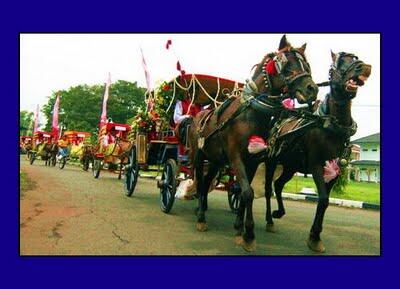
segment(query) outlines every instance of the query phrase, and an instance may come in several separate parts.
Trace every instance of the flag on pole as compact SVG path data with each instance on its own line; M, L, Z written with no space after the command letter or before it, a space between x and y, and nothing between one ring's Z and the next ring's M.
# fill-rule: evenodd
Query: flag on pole
M108 73L108 78L106 83L105 90L103 98L102 112L100 120L100 128L107 123L107 103L109 95L109 89L111 85L111 75L112 74Z
M39 105L37 105L37 109L36 109L34 121L33 134L38 131L39 121Z
M170 46L171 44L172 46L172 41L170 40L168 40L166 44L166 49L168 50Z
M140 46L140 50L142 55L142 66L144 70L146 80L147 90L150 91L151 91L151 87L150 76L147 66L144 56L142 48Z
M57 94L57 96L53 109L52 126L52 134L54 139L58 139L59 137L59 136L58 117L60 101L60 94Z

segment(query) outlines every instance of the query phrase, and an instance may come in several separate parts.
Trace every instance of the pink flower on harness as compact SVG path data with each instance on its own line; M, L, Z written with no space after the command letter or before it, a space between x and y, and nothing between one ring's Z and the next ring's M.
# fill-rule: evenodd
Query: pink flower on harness
M338 161L337 159L333 159L335 160L326 161L326 165L324 167L324 179L325 183L328 183L337 177L340 173L340 169L338 165Z
M249 153L254 154L266 149L268 146L264 139L259 136L255 135L254 135L250 137L248 141L248 149Z
M295 103L294 105L294 100L289 98L282 101L283 106L287 109L294 109Z

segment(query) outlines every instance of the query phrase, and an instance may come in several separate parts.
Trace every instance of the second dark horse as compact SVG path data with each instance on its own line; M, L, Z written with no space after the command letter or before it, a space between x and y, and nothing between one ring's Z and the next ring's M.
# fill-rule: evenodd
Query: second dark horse
M282 191L284 186L293 176L297 172L312 174L318 193L318 203L315 217L307 243L310 249L317 252L324 252L325 248L320 238L324 215L329 203L329 194L337 178L327 182L324 179L324 167L327 161L342 157L346 152L346 147L350 137L356 130L356 125L351 116L351 101L356 95L358 87L363 85L370 75L371 71L371 66L359 60L355 55L343 52L338 54L332 53L333 64L330 70L330 92L311 121L326 120L318 125L291 139L279 156L271 157L266 161L265 195L267 209L266 214L267 228L273 225L272 217L281 218L285 213L282 198ZM273 175L277 164L283 165L282 175L274 182L275 192L278 203L278 209L271 214L271 202ZM279 133L282 137L285 133L289 137L293 123L302 120L295 117L287 120L281 125Z

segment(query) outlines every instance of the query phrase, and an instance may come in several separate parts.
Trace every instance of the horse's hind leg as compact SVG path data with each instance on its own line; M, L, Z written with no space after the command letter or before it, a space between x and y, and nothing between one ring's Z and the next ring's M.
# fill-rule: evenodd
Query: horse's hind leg
M202 232L207 230L205 214L205 203L206 199L207 189L204 184L204 172L203 174L204 166L204 158L203 154L199 151L198 151L194 165L195 169L195 173L197 182L196 187L197 185L198 203L197 218L197 222L196 226L197 230Z
M286 170L284 166L282 174L274 183L275 192L278 205L278 210L274 210L272 214L273 218L280 218L285 215L285 211L282 197L282 193L284 186L288 181L292 179L294 172L290 170L287 169Z

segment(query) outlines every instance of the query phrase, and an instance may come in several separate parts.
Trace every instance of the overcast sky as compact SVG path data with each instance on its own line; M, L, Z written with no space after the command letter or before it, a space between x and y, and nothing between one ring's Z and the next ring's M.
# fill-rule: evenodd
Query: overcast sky
M140 47L142 47L150 74L153 87L162 80L169 80L177 75L175 52L186 72L214 75L242 82L250 76L250 70L254 64L258 63L266 53L276 51L282 34L21 34L20 41L20 109L34 111L38 103L42 107L47 101L47 97L54 91L81 84L96 84L105 83L109 71L113 82L117 80L137 81L139 85L145 87L145 78L141 63ZM288 39L295 48L307 43L306 53L312 69L314 82L327 81L331 61L330 50L337 52L344 51L354 53L363 61L372 65L372 74L365 86L359 89L357 96L353 103L353 118L358 122L358 131L355 137L359 137L380 132L380 37L376 34L287 34ZM168 38L172 40L173 51L164 49ZM321 88L318 99L323 99L328 90Z

